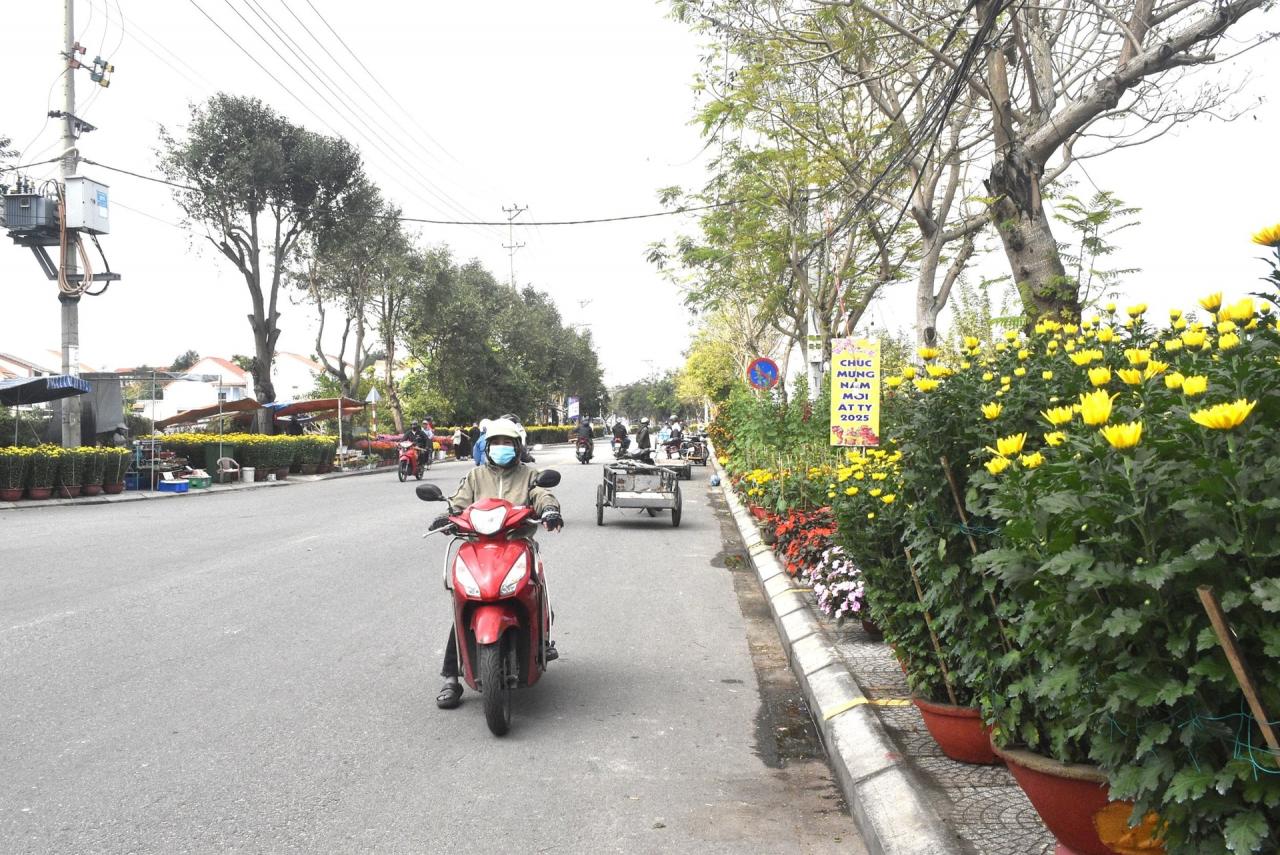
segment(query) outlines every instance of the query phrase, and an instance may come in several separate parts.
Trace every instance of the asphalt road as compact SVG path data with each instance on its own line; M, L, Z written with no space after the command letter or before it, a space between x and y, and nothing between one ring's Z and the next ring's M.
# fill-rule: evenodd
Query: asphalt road
M684 522L606 509L606 527L595 526L594 492L600 467L576 465L568 449L555 449L538 461L562 470L566 529L541 536L562 654L536 687L516 694L512 733L501 740L488 733L474 692L455 711L436 710L437 674L451 616L440 580L445 541L419 538L439 506L423 505L391 473L205 497L0 512L0 853L365 852L864 852L801 710L757 592L729 559L703 469L685 483ZM449 492L465 470L453 463L427 475Z

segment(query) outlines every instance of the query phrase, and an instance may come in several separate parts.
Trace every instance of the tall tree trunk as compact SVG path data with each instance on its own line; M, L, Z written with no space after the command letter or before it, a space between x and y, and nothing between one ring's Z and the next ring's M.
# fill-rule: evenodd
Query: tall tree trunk
M942 248L941 234L935 230L932 234L923 237L923 253L917 277L916 316L917 344L921 347L933 347L937 340L937 319L941 309L941 305L935 296L935 287L940 256Z
M1040 181L1044 166L1031 160L1020 143L1013 143L998 154L986 184L989 194L996 199L991 208L991 218L998 232L1025 310L1030 320L1043 317L1067 320L1079 319L1081 309L1076 283L1067 275L1044 207Z

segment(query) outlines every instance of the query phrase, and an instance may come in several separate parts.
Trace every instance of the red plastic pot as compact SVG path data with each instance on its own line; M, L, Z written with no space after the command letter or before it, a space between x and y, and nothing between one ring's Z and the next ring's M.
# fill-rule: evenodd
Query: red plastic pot
M79 497L81 493L82 485L66 485L65 484L57 486L57 493L60 498L74 498Z
M1023 749L995 748L998 755L1005 763L1049 830L1058 841L1057 855L1113 855L1117 851L1104 843L1098 833L1097 822L1101 814L1132 808L1132 803L1110 801L1108 779L1097 767L1083 764L1064 764Z
M0 489L0 501L18 501L22 499L24 492L23 488L19 487L18 488L6 489Z
M933 702L915 696L912 701L920 711L929 732L947 757L961 762L984 765L998 764L1000 760L992 749L990 738L990 728L984 724L977 709Z
M102 487L104 494L110 495L121 494L124 490L125 485L122 481L117 483L103 484Z
M102 493L103 489L103 485L99 484L82 484L81 495L86 496L96 496Z
M749 512L758 520L763 521L768 518L768 512L762 506L754 505L748 505Z
M42 500L49 499L52 495L53 487L27 487L27 498L34 500Z
M881 640L883 637L883 631L872 621L866 618L860 618L862 629L874 640Z

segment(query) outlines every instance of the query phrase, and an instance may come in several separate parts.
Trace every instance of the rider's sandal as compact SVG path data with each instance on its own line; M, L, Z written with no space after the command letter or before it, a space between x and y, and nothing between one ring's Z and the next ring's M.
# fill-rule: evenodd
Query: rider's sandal
M545 661L549 662L558 659L559 654L554 641L553 641L548 644L545 655Z
M450 682L445 684L437 696L436 700L438 708L443 709L452 709L460 706L463 690L461 684L456 682Z

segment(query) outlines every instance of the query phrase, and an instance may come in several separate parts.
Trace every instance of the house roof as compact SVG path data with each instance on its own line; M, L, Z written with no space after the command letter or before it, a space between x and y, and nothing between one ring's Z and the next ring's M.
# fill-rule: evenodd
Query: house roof
M53 369L30 361L12 354L0 352L0 359L31 370L48 373L56 373ZM61 359L60 354L58 354L59 365Z
M222 369L236 378L243 380L248 377L248 373L239 366L229 360L220 357L212 356L206 356L197 361L193 366L206 362L212 362Z
M282 358L287 357L298 362L302 363L310 370L318 374L324 372L323 365L308 357L297 353L289 352L277 352L277 358Z

